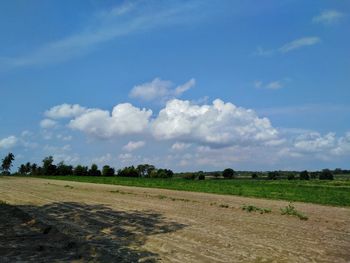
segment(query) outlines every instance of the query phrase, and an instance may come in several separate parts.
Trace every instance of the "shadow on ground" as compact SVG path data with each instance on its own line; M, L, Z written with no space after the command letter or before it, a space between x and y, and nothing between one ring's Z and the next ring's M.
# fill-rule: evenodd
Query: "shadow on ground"
M161 214L150 211L116 211L104 205L90 205L72 202L64 202L62 203L53 203L41 206L13 206L5 204L0 204L0 262L44 262L63 261L116 262L155 262L159 259L157 254L142 249L142 245L146 242L148 236L176 231L186 226L166 220Z

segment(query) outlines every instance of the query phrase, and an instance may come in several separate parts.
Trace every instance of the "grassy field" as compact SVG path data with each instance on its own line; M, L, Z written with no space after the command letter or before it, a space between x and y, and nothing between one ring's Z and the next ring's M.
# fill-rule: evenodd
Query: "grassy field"
M272 199L307 202L327 205L340 206L350 206L350 180L319 181L319 180L302 181L296 180L293 181L283 180L270 181L262 180L236 179L232 180L211 180L195 181L178 178L168 179L135 178L117 177L91 177L87 176L82 177L74 176L46 176L42 178L104 184L109 184L129 186L159 188L199 192L223 194Z

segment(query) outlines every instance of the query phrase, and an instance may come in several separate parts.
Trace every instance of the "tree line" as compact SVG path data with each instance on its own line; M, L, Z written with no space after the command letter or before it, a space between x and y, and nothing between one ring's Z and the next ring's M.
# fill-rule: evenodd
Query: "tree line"
M108 165L104 165L101 170L100 170L96 164L92 164L90 167L81 165L74 166L65 164L63 161L55 164L52 156L43 158L41 166L35 163L28 162L19 166L16 174L23 175L42 176L65 176L69 175L80 176L109 176L132 177L155 178L170 178L174 176L174 172L169 169L160 169L150 164L141 164L136 166L130 166L117 170ZM339 168L334 170L324 169L321 171L309 172L305 170L301 172L295 171L280 171L258 172L235 171L231 168L227 168L222 171L206 172L201 171L195 172L178 173L177 176L190 180L203 180L209 177L215 179L221 178L228 179L241 178L262 179L274 180L283 179L293 180L297 179L304 180L316 179L325 180L334 180L334 174L350 174L350 170L343 170ZM12 167L15 157L11 152L2 159L0 170L2 175L11 175L10 171Z
M77 176L110 176L133 177L165 178L169 178L173 176L173 171L169 169L159 169L152 165L148 164L141 164L135 167L133 166L125 167L116 171L114 168L108 165L104 165L101 170L100 170L96 164L92 164L90 167L81 165L74 166L66 164L62 161L54 165L54 160L52 156L48 156L42 160L42 164L40 167L38 164L29 162L22 164L18 167L17 174L22 175L29 175L36 176L40 175L47 176L55 176L53 175L62 176L72 175ZM12 166L14 159L14 155L10 152L2 161L1 169L3 174L10 175L10 170Z

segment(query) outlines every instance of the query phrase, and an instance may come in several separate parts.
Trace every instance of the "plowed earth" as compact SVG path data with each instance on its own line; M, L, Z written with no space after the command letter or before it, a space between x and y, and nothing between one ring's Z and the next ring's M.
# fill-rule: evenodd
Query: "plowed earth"
M280 208L285 207L289 202L199 193L109 185L103 185L32 178L14 177L1 177L0 182L0 199L8 204L0 204L0 262L123 262L295 262L350 262L350 209L301 203L293 203L297 210L308 216L306 221L294 216L281 215ZM253 205L257 207L271 209L271 213L248 212L242 210L242 205Z

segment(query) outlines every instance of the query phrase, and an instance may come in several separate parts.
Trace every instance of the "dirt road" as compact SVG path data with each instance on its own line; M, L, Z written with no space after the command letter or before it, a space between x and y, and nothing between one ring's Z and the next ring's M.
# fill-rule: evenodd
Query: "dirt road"
M22 227L34 222L45 225L44 232L47 227L53 227L59 235L55 241L64 239L75 248L75 261L119 262L272 262L350 262L350 209L299 203L294 203L295 207L310 218L305 222L296 217L280 215L280 208L286 206L288 202L228 196L156 189L90 184L74 182L27 178L2 177L0 181L0 200L16 206L30 217L17 223ZM6 246L6 242L0 242L0 259L12 261L14 247ZM245 204L272 209L271 213L262 214L255 212L246 212L240 208ZM59 261L72 260L67 258L67 253L62 247L53 254ZM15 232L15 237L32 246L34 241L28 237ZM27 261L39 262L38 258L23 254L22 260ZM49 249L44 246L32 252L37 255ZM17 250L17 260L21 255L21 250ZM0 239L5 240L2 234Z

